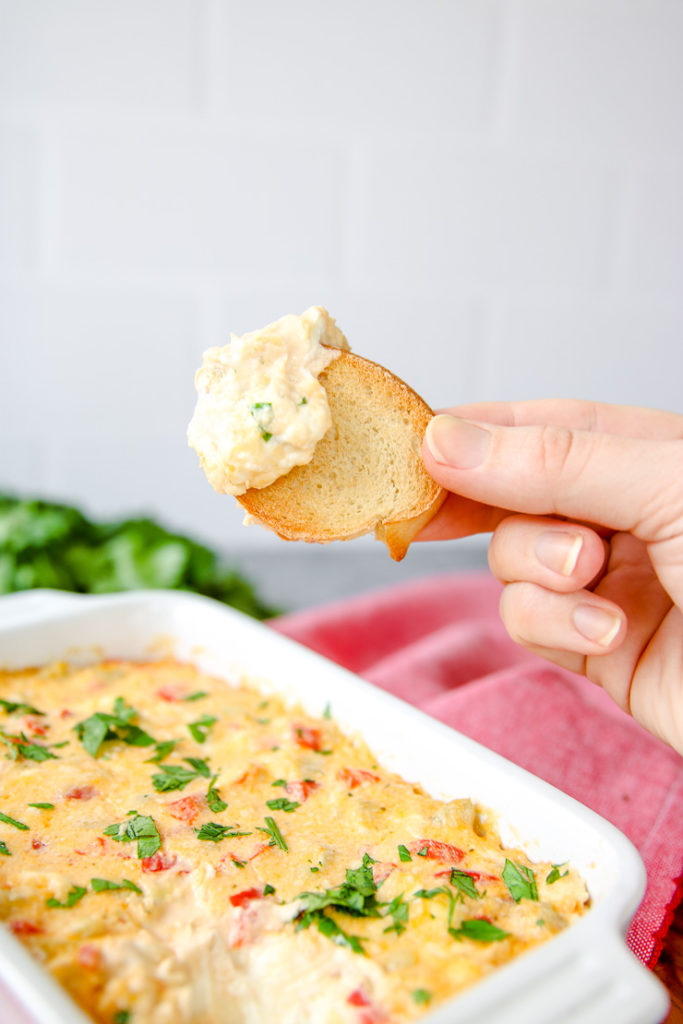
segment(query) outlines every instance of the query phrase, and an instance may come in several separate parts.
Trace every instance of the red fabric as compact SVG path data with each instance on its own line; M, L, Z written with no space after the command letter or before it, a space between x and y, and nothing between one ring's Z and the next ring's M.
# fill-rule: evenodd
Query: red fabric
M499 584L486 574L438 576L274 619L273 627L459 730L589 806L624 832L640 851L648 871L648 890L627 934L630 947L642 961L654 967L677 897L677 884L683 872L683 758L654 738L614 705L604 692L583 678L556 667L511 643L498 617Z

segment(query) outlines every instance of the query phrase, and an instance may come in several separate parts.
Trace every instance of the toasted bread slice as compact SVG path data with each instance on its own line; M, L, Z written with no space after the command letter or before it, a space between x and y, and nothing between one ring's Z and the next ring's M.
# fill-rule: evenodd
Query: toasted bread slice
M326 390L332 417L332 426L316 446L311 462L296 467L265 488L248 490L237 499L252 517L285 539L323 543L349 539L374 531L376 536L385 542L393 559L402 560L412 539L437 511L445 497L445 492L425 471L420 454L421 441L432 412L425 402L403 382L380 365L344 350L318 377Z

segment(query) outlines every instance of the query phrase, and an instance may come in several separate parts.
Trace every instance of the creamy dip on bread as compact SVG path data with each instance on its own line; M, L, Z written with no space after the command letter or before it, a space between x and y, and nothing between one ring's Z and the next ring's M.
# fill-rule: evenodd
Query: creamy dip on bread
M327 396L317 377L343 349L350 349L347 340L327 311L319 306L313 306L300 315L287 315L259 330L239 336L232 335L229 345L207 349L195 380L198 396L196 407L188 429L188 443L197 451L204 472L216 491L238 496L249 489L266 487L294 467L311 461L315 447L332 424Z

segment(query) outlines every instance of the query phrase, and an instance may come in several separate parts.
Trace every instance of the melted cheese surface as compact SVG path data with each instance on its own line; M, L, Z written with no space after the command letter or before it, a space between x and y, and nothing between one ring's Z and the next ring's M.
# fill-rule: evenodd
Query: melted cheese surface
M59 663L42 669L0 673L0 735L6 755L0 762L0 918L96 1022L127 1024L349 1024L400 1024L414 1019L567 926L585 910L589 899L583 881L571 867L531 862L520 849L504 849L497 834L469 799L441 802L381 767L361 739L344 735L330 718L314 718L241 682L233 685L168 659L153 663L106 662L81 668Z
M299 316L288 315L262 329L239 337L232 335L230 345L207 350L195 380L198 396L195 412L188 428L188 442L199 454L202 467L209 481L218 492L240 495L250 488L263 488L293 468L311 460L315 446L331 426L331 415L325 390L318 380L319 373L338 355L338 350L349 348L348 341L324 308L315 305Z

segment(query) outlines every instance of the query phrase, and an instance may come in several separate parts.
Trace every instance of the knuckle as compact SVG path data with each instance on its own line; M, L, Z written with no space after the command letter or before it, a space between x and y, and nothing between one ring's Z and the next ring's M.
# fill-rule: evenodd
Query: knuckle
M545 475L555 476L563 474L570 462L574 447L575 436L571 430L564 427L551 426L547 425L541 428L539 440L538 456L541 470Z
M590 467L592 458L596 455L596 442L591 436L576 432L566 427L546 425L542 427L536 437L533 468L538 474L546 489L548 506L544 511L559 514L567 509L562 507L566 502L567 496L572 494L575 487L583 478L591 475Z

